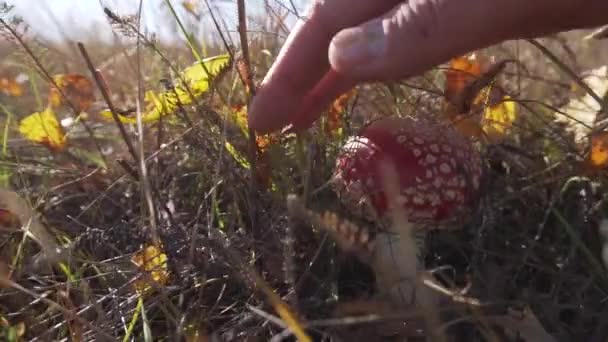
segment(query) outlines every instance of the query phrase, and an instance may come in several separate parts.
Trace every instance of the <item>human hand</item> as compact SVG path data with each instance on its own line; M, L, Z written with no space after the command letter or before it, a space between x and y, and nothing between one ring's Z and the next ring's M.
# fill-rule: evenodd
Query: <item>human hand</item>
M295 130L308 128L320 115L333 99L362 82L395 80L417 75L454 57L510 39L531 38L573 29L594 27L608 22L608 0L444 0L313 0L306 17L296 25L281 50L274 65L266 76L250 108L249 126L262 134L291 124Z

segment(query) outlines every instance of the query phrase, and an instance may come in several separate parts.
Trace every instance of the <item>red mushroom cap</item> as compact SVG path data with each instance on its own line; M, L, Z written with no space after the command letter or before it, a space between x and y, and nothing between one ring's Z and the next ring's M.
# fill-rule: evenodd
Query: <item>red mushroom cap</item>
M423 222L439 223L453 219L468 211L478 192L481 173L481 158L469 141L447 124L440 124L424 119L408 117L388 117L376 121L365 127L359 136L351 138L343 148L337 160L334 182L334 186L342 202L353 210L363 209L366 216L371 215L373 219L381 219L387 211L387 200L382 187L380 161L387 158L393 162L398 171L400 190L397 202L407 213L410 222Z

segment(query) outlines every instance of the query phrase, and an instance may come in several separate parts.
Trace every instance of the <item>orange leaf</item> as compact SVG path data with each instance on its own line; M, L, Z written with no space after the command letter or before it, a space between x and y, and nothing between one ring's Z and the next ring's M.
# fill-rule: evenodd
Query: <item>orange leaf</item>
M448 101L455 100L455 97L463 91L467 85L474 81L477 77L481 75L483 71L483 67L475 54L465 57L467 56L462 56L455 58L450 61L449 68L445 73L445 91Z
M9 78L3 77L4 78L0 78L0 92L1 92L8 96L18 97L23 95L23 89L19 83L13 78Z
M88 110L95 99L93 83L86 77L79 74L59 74L52 77L59 89L52 86L49 92L49 102L51 106L56 107L66 104L67 100L61 97L61 92L66 97L68 101L74 105L79 112L82 112Z
M594 166L599 168L608 165L608 132L603 132L598 134L591 137L591 151L589 159L590 163Z
M19 218L16 214L9 210L4 208L0 208L0 226L2 226L6 228L16 228L19 226L20 222Z
M346 111L348 102L356 93L356 88L353 88L352 90L341 95L333 101L329 108L327 116L325 121L324 128L326 134L331 134L337 131L343 127L344 123L343 119L342 114Z

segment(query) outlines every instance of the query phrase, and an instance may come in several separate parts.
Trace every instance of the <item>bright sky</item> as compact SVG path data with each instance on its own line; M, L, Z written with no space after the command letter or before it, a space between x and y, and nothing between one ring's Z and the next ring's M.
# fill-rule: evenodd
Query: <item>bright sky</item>
M110 27L103 12L103 5L121 15L133 15L137 13L139 1L135 0L8 0L9 4L15 5L15 13L24 19L35 33L46 39L59 40L66 38L73 40L81 39L92 34L103 39L112 39ZM175 22L169 22L168 8L165 4L165 0L144 0L143 5L143 22L148 32L155 32L160 40L173 40L176 36L170 28L175 27ZM208 0L212 5L217 7L221 16L225 20L229 30L236 30L236 0ZM203 24L194 26L198 30L197 34L213 33L215 29L206 15L206 8L204 0L191 0L203 14ZM307 0L268 0L271 4L288 9L295 5L301 13ZM194 18L183 10L182 6L183 0L170 0L173 7L177 9L181 19L187 22L195 23ZM264 0L246 0L249 14L262 13ZM295 17L291 16L288 24L293 25Z

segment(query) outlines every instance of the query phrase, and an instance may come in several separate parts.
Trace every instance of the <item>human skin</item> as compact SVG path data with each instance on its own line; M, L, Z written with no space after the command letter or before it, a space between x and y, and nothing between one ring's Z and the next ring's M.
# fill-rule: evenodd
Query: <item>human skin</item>
M576 29L589 28L608 23L608 0L411 0L407 1L387 0L316 0L311 3L305 16L295 26L257 92L249 111L249 126L261 134L290 126L295 130L307 129L316 120L333 99L362 82L397 80L417 75L454 57L507 40L530 38Z

